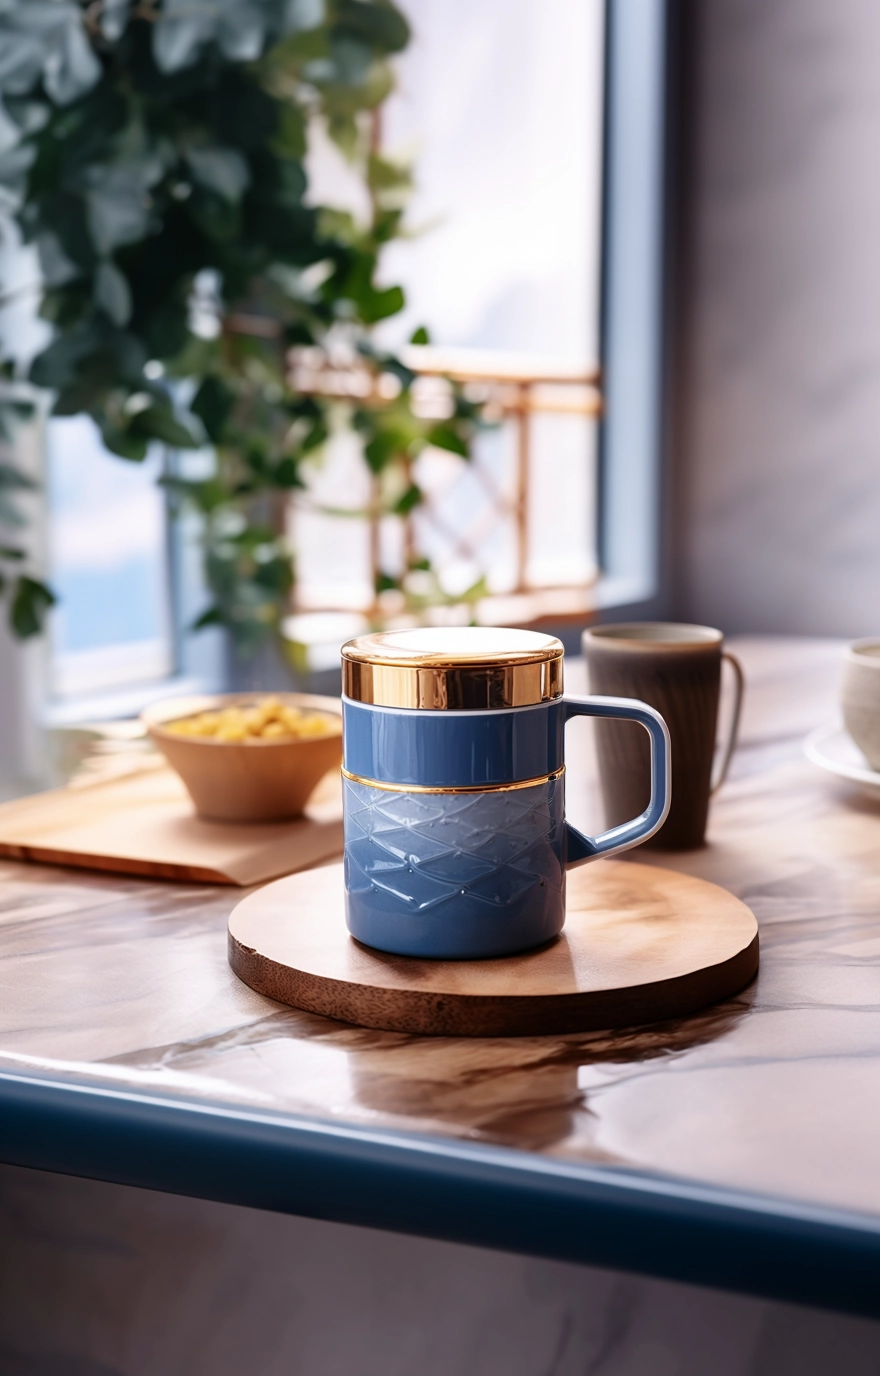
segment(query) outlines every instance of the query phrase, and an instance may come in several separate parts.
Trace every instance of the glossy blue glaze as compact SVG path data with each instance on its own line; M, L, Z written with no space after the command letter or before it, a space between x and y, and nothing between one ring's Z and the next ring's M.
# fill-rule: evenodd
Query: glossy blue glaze
M347 918L351 933L366 944L396 954L437 958L480 958L510 954L542 944L562 930L565 906L564 867L627 849L652 835L665 819L670 801L668 731L656 711L632 699L564 698L529 708L451 712L379 708L344 700L344 768L358 779L345 779L344 803ZM565 722L575 714L638 720L651 736L652 790L650 805L641 816L592 838L584 835L564 820L564 776L546 779L563 764ZM524 789L491 788L543 777L542 781ZM429 790L471 789L462 793L406 791L407 785Z
M516 953L549 940L562 929L565 915L565 859L564 776L524 789L455 794L391 792L344 780L346 905L348 929L358 940L392 953L435 958L478 958Z
M563 762L564 700L511 710L425 711L368 706L343 698L344 767L352 774L379 782L437 787L471 787L540 778L557 770Z

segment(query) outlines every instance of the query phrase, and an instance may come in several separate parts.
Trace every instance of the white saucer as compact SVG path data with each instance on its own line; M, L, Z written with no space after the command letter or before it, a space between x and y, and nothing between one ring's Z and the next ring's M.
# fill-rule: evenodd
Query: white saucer
M862 753L852 740L841 723L837 721L825 725L813 731L804 742L804 753L811 762L828 772L857 785L867 794L880 801L880 772L871 769Z

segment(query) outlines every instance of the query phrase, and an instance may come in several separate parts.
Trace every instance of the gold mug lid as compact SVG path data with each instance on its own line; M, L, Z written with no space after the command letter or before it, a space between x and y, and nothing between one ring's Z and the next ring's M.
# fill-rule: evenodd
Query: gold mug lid
M343 692L351 700L372 705L427 710L484 710L536 705L561 696L563 689L563 644L555 637L527 630L489 627L427 627L370 634L355 639L342 646Z

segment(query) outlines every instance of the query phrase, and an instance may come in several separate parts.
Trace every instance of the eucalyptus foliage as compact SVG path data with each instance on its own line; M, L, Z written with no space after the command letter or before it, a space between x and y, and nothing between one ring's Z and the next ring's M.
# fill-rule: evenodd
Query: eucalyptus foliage
M287 607L296 569L283 530L283 505L328 437L331 401L290 390L286 359L292 345L357 356L376 373L397 377L399 395L377 388L349 411L370 469L382 478L389 509L404 514L422 498L411 476L411 462L428 442L466 456L477 414L455 390L448 417L430 420L413 413L410 371L371 343L371 327L403 309L403 291L380 281L381 250L400 232L410 175L377 148L375 113L394 85L390 59L408 43L408 23L388 0L0 0L0 183L24 241L36 245L42 274L40 313L53 327L53 340L32 364L29 380L50 393L54 415L90 414L111 452L139 462L156 441L174 451L210 447L215 456L211 471L197 479L179 462L167 480L178 497L194 504L204 516L207 579L215 600L200 622L224 624L244 646L276 631ZM370 212L362 218L308 201L305 159L309 126L319 121L362 179ZM52 594L33 579L15 626L23 634L36 628ZM9 521L3 486L18 481L7 464L0 471L0 523ZM382 587L401 583L405 571L381 576Z
M8 594L10 626L18 637L25 638L40 632L45 612L56 600L45 583L26 572L27 550L20 537L27 522L21 503L22 496L36 488L35 482L18 467L7 459L0 459L0 581L0 594ZM15 386L12 366L7 363L0 370L0 443L7 451L12 443L17 422L32 418L34 405Z

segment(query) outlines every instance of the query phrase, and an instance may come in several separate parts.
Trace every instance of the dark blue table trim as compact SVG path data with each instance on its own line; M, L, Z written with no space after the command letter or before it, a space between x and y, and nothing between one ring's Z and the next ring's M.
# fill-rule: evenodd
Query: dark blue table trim
M266 1113L84 1083L0 1073L0 1159L7 1163L259 1208L628 1271L880 1317L880 1217L855 1215L610 1167L593 1167L501 1148Z

